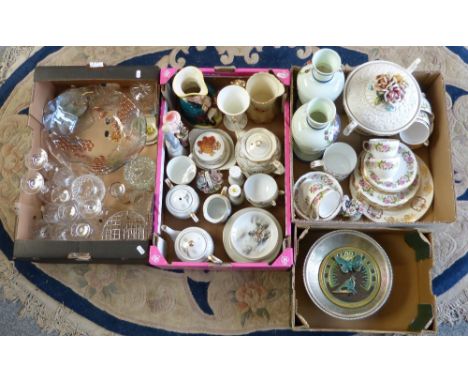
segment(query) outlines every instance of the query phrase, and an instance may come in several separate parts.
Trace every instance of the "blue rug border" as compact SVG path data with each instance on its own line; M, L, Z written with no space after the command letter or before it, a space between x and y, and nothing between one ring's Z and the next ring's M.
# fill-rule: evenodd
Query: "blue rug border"
M19 272L44 292L77 313L108 330L125 335L192 335L188 333L182 333L147 327L119 319L98 308L87 300L39 269L32 263L20 262L16 261L15 265ZM35 68L38 63L49 55L61 49L61 47L43 47L36 52L15 70L0 88L0 108L17 84L31 71ZM436 295L444 293L465 276L468 269L468 254L466 254L449 268L433 280L433 288ZM320 332L295 332L289 329L275 330L259 331L247 334L256 336L269 335L349 335L353 333L343 332L324 333ZM10 261L13 255L13 242L9 237L1 223L0 226L0 247ZM156 56L166 54L170 49L159 52L142 55L125 61L120 64L154 64ZM447 90L453 99L466 94L465 90L449 85ZM235 57L233 65L246 66L243 57ZM334 47L341 50L340 54L344 55L348 52L354 54L363 54L346 48ZM454 50L450 46L450 50L458 54L467 52ZM197 52L204 56L206 51ZM297 63L288 61L290 66ZM264 47L265 51L273 47ZM298 48L292 48L282 47L289 50ZM306 60L299 60L301 65ZM187 60L187 64L192 63L191 60ZM188 54L195 48L191 47ZM215 50L212 46L206 48ZM236 61L241 60L240 65ZM263 55L264 51L258 53ZM347 59L342 61L347 63ZM259 61L258 66L262 66Z

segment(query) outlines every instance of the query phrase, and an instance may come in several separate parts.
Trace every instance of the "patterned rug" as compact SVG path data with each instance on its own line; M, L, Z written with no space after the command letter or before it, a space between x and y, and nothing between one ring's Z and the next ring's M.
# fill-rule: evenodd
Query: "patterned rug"
M161 334L194 333L223 334L289 334L290 285L289 272L210 272L198 271L176 272L153 269L148 266L78 265L61 265L12 262L13 234L15 217L14 206L18 196L19 179L24 171L23 158L29 147L30 134L27 125L27 115L33 81L32 73L35 65L84 65L91 61L103 61L108 64L154 64L161 67L190 65L205 66L226 65L288 68L292 65L303 65L319 47L121 47L46 48L14 47L0 50L0 221L0 288L7 299L20 301L23 306L23 314L34 317L44 330L68 334ZM437 231L435 236L437 252L433 274L433 288L437 298L439 322L452 323L468 319L468 150L468 51L464 48L445 48L337 47L345 65L352 67L372 59L386 59L407 65L416 57L422 58L421 69L443 71L447 85L447 99L453 146L453 155L458 203L458 222Z

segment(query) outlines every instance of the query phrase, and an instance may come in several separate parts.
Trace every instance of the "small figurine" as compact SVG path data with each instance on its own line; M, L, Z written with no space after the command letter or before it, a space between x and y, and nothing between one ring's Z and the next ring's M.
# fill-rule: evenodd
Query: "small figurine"
M196 185L199 190L206 194L210 194L218 191L222 188L223 182L223 175L221 171L217 170L203 170L198 172L196 180Z
M343 198L341 214L345 217L351 219L349 220L355 221L359 220L361 218L365 208L363 203L356 199L352 199L347 195L346 194Z

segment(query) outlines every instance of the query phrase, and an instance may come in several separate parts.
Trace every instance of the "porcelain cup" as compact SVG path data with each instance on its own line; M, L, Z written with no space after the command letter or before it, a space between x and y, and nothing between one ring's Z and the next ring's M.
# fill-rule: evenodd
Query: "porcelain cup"
M244 191L245 197L249 203L256 207L264 208L267 207L276 206L276 200L280 194L282 194L285 192L279 190L275 179L271 176L263 173L259 173L249 176L244 184Z
M301 193L300 208L306 215L315 220L322 219L326 219L332 215L341 205L341 194L332 188L321 183L311 182L304 182L301 186Z
M394 176L398 170L400 163L400 157L388 158L383 159L381 158L375 158L373 157L366 160L366 164L367 168L375 174L379 178L382 180L392 180Z
M180 184L186 185L193 181L196 175L197 171L196 166L193 160L187 156L178 156L173 158L167 163L166 172L168 177L172 183L182 185Z
M217 224L225 222L231 214L232 210L231 202L227 196L227 187L224 187L220 194L215 194L208 197L205 201L203 207L203 215L207 221L213 224Z
M377 138L375 139L371 139L367 141L363 142L363 149L368 152L372 154L374 158L383 159L395 157L397 156L399 147L400 141L396 139L383 139Z
M314 169L321 166L325 171L333 176L338 180L341 181L348 177L352 173L356 166L357 162L357 156L355 151L349 144L338 142L330 145L325 151L322 160L318 160L311 162L310 167Z
M429 115L424 111L420 111L419 115L413 124L407 129L403 131L399 134L401 140L405 143L410 147L414 149L424 146L428 146L429 142L428 140L430 135L432 131L432 123Z

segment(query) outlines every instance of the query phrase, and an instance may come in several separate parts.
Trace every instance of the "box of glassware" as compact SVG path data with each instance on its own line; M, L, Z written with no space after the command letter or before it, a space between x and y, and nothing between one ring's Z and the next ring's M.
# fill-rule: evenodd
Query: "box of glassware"
M32 99L29 110L29 123L32 139L31 150L25 159L27 170L21 180L15 234L14 259L59 262L91 261L147 262L152 225L152 211L157 149L157 121L159 110L159 68L146 66L106 66L99 63L94 63L88 66L76 67L39 67L35 69Z
M158 147L158 165L154 220L154 242L150 250L149 264L160 268L215 269L267 269L278 270L291 268L293 261L291 234L290 163L289 98L290 71L284 69L235 68L206 68L186 67L180 70L168 68L161 70L160 84L163 96Z
M436 332L435 298L432 292L431 270L434 257L431 234L424 234L416 230L404 229L326 230L297 225L295 235L295 264L292 277L292 330L310 331L418 334Z
M293 194L293 222L306 222L322 227L350 227L361 228L373 226L412 227L433 227L438 224L454 222L456 218L456 206L444 80L440 72L413 72L420 60L415 61L408 69L394 63L383 61L370 61L352 70L342 70L340 57L331 49L322 49L315 53L310 64L302 68L292 67L291 99L293 150L291 165Z

